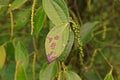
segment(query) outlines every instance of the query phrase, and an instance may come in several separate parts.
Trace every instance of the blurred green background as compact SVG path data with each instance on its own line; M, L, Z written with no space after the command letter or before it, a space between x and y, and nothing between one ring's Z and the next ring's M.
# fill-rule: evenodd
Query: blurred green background
M83 79L84 80L102 80L109 71L110 70L110 66L108 65L108 61L113 67L113 75L115 79L116 80L120 80L120 0L65 0L66 3L69 9L70 14L73 19L80 25L82 25L88 22L100 21L99 22L101 23L94 28L93 35L92 39L86 44L85 44L83 48L85 56L84 57L84 62L86 65L85 71L81 72L80 71L80 65L78 61L79 60L76 53L78 53L78 48L77 50L74 43L74 45L69 56L65 62L66 66L68 66L68 69L71 69L78 73ZM0 0L0 45L5 44L6 44L6 49L7 57L6 62L4 66L0 71L0 80L13 80L14 76L15 69L14 52L14 48L12 42L10 42L10 26L11 26L9 13L7 13L8 9L8 5L14 0ZM32 53L33 49L32 40L30 34L30 22L31 10L32 0L28 0L22 7L18 9L13 11L15 28L14 29L14 39L20 40L24 43L28 50L30 54L30 62L29 66L28 71L29 76L33 75L32 74L31 68L32 60ZM37 46L38 46L39 54L40 54L37 58L37 62L35 66L36 72L37 73L36 77L38 77L39 72L43 63L47 62L45 54L45 50L44 45L46 36L50 28L51 22L47 19L44 26L41 31L39 35ZM94 59L92 63L93 63L91 68L86 71L87 66L91 59ZM36 10L41 4L41 0L38 0L36 5ZM97 49L101 49L101 52L98 50L94 56L94 51ZM32 78L28 77L30 78L29 80Z

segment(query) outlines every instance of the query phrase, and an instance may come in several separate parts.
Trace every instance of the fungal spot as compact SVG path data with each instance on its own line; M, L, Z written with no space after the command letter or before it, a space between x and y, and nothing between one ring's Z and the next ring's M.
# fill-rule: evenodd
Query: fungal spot
M60 39L59 38L59 36L57 35L53 38L56 40Z
M53 52L52 50L49 54L48 52L47 58L49 62L49 63L53 61L58 57L56 56L51 55L53 54Z
M48 53L47 57L50 57L53 53L53 51L49 52L51 53Z
M56 43L51 43L51 47L50 45L51 49L55 49L56 45Z
M51 43L52 39L51 37L47 37L49 43Z
M25 22L26 20L25 16L24 18L23 16L22 21Z
M15 20L14 22L14 26L18 25L17 24Z

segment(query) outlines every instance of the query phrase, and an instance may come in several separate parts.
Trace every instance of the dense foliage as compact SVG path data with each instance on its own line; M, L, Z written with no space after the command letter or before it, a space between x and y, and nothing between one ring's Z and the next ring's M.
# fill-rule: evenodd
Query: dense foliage
M119 42L120 36L120 15L119 17L120 9L120 0L0 0L0 80L120 80L120 62L119 64L120 56L120 40Z

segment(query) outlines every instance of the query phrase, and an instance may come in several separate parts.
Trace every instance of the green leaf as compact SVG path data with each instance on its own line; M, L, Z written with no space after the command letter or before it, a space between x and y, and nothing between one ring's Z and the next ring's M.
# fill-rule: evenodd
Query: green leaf
M70 52L73 45L74 39L74 35L73 31L70 31L69 40L65 48L63 53L59 58L60 61L64 61L68 56Z
M43 26L43 24L46 18L46 15L44 11L42 6L40 6L37 10L34 17L34 28L35 36L37 37Z
M105 76L104 80L114 80L113 75L112 77L112 72L110 72Z
M20 42L19 41L15 47L15 59L17 63L19 60L20 63L18 64L23 65L23 67L27 68L29 61L29 56L27 51L23 44Z
M62 24L60 25L55 27L51 29L51 30L48 34L46 38L45 45L46 53L48 61L51 62L53 61L61 55L64 50L64 48L65 48L69 38L69 28L68 24Z
M21 7L27 0L14 0L11 5L8 11L9 13L9 11L17 9Z
M82 80L76 73L71 71L67 71L66 74L66 80Z
M56 76L58 69L57 62L56 61L49 64L45 64L41 70L39 74L39 80L54 80L52 79Z
M83 44L85 44L90 40L92 36L91 37L92 33L92 30L97 26L95 25L99 23L97 22L87 22L89 23L84 23L86 24L82 25L81 29L80 33L81 31L80 36L81 34L81 40Z
M59 25L63 23L67 23L69 20L69 13L65 3L63 0L42 0L43 7L46 13L49 18L55 25Z
M14 80L15 68L15 63L12 61L8 63L4 65L4 66L0 71L0 76L1 76L0 80L2 79L3 80Z
M17 66L16 70L17 70L15 74L15 80L27 80L27 76L24 66L19 64L19 63L15 66Z
M4 46L0 46L0 68L1 70L5 62L6 56L6 54Z
M15 13L14 18L15 18L14 21L14 29L16 30L20 29L25 26L28 21L29 21L30 17L30 10L28 9L24 9L26 10L22 10Z
M9 59L14 61L15 59L14 53L15 51L14 47L12 42L8 42L6 46L5 47L8 60Z

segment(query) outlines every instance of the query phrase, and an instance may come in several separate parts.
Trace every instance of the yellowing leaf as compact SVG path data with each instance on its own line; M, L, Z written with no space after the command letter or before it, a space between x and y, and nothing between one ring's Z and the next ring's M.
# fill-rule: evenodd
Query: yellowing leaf
M2 68L5 62L6 56L6 54L4 46L0 46L0 70Z
M57 26L52 29L51 30L48 34L46 38L45 45L46 53L48 61L51 62L58 58L62 53L64 51L64 47L65 48L68 41L69 35L69 28L68 23L66 24L62 24L58 26Z

